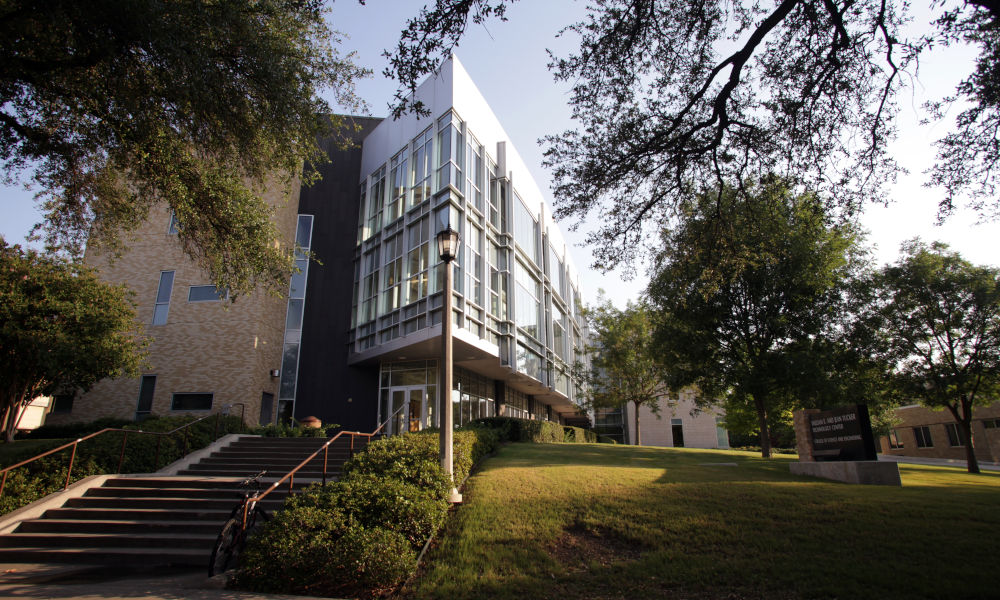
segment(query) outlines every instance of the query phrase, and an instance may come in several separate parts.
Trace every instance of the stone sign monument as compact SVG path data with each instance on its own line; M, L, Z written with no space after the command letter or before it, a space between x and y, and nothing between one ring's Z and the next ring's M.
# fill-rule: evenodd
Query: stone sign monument
M794 411L794 423L799 462L790 464L791 473L812 476L860 484L901 485L897 464L893 462L879 462L878 459L867 406L860 404L839 407L823 411L812 409Z

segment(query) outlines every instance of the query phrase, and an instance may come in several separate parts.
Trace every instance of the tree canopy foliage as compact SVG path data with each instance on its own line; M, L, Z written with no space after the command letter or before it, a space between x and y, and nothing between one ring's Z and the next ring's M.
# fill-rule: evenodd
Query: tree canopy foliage
M6 439L12 439L21 410L38 396L89 388L102 378L136 375L143 361L146 342L138 331L129 290L124 286L113 287L99 280L90 269L63 259L8 245L0 237L0 411Z
M969 75L952 96L931 107L932 118L957 101L970 103L959 117L957 127L938 143L939 161L929 181L944 188L942 216L953 209L956 198L966 193L984 214L1000 208L996 193L1000 178L1000 93L1000 3L996 0L943 0L944 12L924 37L904 39L901 32L911 10L903 0L776 0L772 2L705 0L594 0L585 19L563 30L579 36L580 49L567 57L552 57L550 67L556 79L571 85L570 105L579 128L546 137L548 165L554 168L556 218L597 216L600 226L588 239L596 248L596 264L611 268L631 256L688 196L712 193L721 205L724 193L748 200L749 192L738 183L765 173L778 173L853 211L869 200L884 200L884 184L901 171L887 148L895 135L896 100L907 76L916 74L919 56L933 48L958 42L973 44L982 50ZM412 19L392 57L391 71L409 91L436 63L432 53L447 54L457 44L470 17L475 23L500 14L515 0L441 0ZM726 184L735 182L736 190L726 191Z
M965 446L969 472L979 472L971 426L972 413L974 406L993 403L1000 388L1000 270L973 265L943 244L936 243L929 246L918 241L912 241L904 245L902 257L894 264L884 267L875 279L874 288L878 290L877 302L872 309L878 314L895 368L896 381L903 395L931 408L947 409L957 424L961 443Z
M584 391L586 400L591 408L623 408L631 402L635 411L634 424L636 445L641 445L641 437L639 407L646 406L657 416L661 408L659 400L667 397L662 365L658 362L653 345L653 320L650 308L644 304L630 304L623 310L618 309L608 300L600 298L597 305L586 309L585 314L590 327L590 364L583 373L577 373L579 379L585 382Z
M834 223L815 194L794 194L782 179L768 178L744 186L750 196L740 201L736 188L726 187L720 200L708 193L682 205L679 218L662 232L662 245L647 292L656 312L656 345L661 361L669 365L666 383L674 389L693 385L700 392L699 402L724 399L728 414L755 413L763 456L770 456L770 428L783 413L810 401L820 405L844 400L837 390L846 384L826 368L852 366L851 356L843 342L845 305L849 284L865 265L857 230L849 224Z
M97 0L91 2L7 0L0 2L0 159L8 184L30 174L45 209L44 237L50 246L79 254L84 244L121 250L124 233L142 223L153 203L164 200L177 215L180 241L186 252L210 272L218 286L245 293L260 283L282 291L293 265L290 253L275 244L279 237L269 208L260 196L267 184L290 187L307 166L326 160L317 139L341 124L318 93L330 88L341 106L358 106L352 83L366 72L335 48L341 38L326 25L322 0L221 0L216 2Z

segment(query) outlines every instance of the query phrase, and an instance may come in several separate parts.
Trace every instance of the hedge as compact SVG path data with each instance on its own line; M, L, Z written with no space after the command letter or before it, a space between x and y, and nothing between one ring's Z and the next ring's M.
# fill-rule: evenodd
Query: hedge
M285 508L249 540L230 585L259 592L335 596L375 596L397 587L415 571L418 551L443 522L448 510L447 494L452 484L439 464L439 432L430 430L377 440L344 464L341 481L322 486L313 486L286 501ZM495 430L471 426L454 432L454 467L456 484L465 479L475 463L498 446L500 437Z
M474 427L488 428L497 432L501 441L508 442L553 443L563 442L574 443L595 443L599 441L596 433L582 428L570 426L563 426L553 422L531 420L509 417L489 417L476 420L470 424Z
M213 417L164 439L160 443L159 461L157 463L157 436L129 434L126 451L121 469L121 473L150 473L171 463L189 452L205 447L214 441L216 422ZM11 471L0 499L0 514L5 514L61 489L65 484L71 448L62 451L35 461ZM70 479L71 483L92 475L114 473L117 469L124 432L108 432L79 444ZM124 428L135 430L165 432L194 421L197 417L185 416L151 417L140 423L130 423ZM241 425L238 417L221 417L218 433L220 437L228 432L239 430ZM107 427L107 420L88 424L76 424L61 427L76 427L81 433L89 429L91 433ZM17 456L18 460L9 460L6 464L14 464L28 457ZM48 430L61 433L71 430L58 430L54 426ZM58 446L60 442L53 440L53 446ZM36 455L45 451L40 450L31 454Z

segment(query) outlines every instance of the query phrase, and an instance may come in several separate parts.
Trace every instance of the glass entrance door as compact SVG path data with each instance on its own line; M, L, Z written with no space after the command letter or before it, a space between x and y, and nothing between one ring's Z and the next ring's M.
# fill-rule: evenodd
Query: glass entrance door
M410 432L416 432L426 428L431 421L432 409L428 400L425 386L401 386L390 388L388 412L393 415L387 426L387 435Z

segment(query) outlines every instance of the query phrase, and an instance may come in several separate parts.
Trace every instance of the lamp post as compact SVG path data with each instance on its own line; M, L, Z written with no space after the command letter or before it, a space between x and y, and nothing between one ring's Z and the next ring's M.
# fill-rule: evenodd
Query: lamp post
M453 287L452 276L452 261L457 257L460 241L458 232L449 227L439 232L436 237L439 257L444 262L444 276L441 336L442 336L441 379L439 390L440 458L442 468L453 482L449 495L449 502L460 503L462 498L455 485L453 463L453 409L450 396L453 384L452 334L451 336Z

